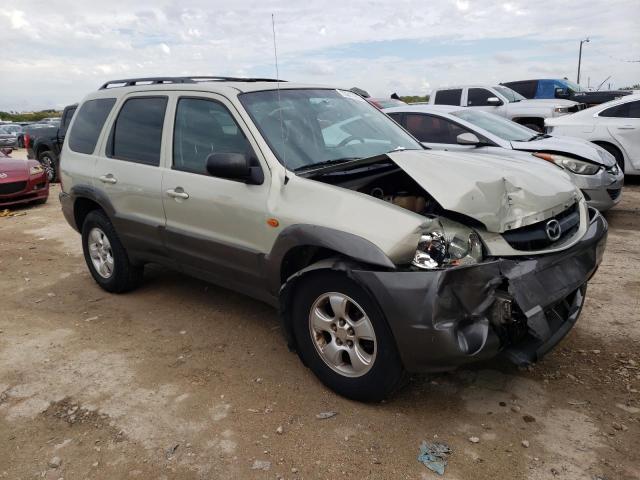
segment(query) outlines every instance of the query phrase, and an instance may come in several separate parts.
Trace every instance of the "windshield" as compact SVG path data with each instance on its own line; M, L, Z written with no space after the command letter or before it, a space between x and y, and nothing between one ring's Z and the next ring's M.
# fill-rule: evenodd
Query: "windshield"
M489 132L506 141L530 141L537 136L537 132L497 115L479 110L467 109L453 112L451 114Z
M10 133L6 127L0 126L0 134L8 134Z
M290 170L300 170L311 166L370 157L395 150L410 149L423 149L419 143L392 120L358 95L348 91L324 89L284 89L244 93L238 97L280 162Z
M517 102L525 99L526 98L515 91L507 87L503 86L495 86L494 88L507 99L509 103Z
M567 79L563 79L562 82L563 83L570 89L575 92L579 92L583 91L582 87L578 84Z

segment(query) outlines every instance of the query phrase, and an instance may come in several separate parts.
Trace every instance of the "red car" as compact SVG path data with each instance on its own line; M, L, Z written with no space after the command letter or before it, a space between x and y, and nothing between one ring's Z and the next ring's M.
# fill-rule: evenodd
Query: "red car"
M45 203L49 195L49 184L47 175L41 164L37 160L16 159L9 156L10 150L0 150L0 208L4 208L21 204L32 203Z

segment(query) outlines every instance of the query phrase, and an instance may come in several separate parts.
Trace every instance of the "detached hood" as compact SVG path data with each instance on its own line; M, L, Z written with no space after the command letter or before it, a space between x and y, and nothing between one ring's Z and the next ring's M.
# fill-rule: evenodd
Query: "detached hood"
M559 136L549 136L549 137L523 142L511 141L512 149L524 151L557 153L561 154L566 153L570 156L582 158L606 167L614 166L615 162L615 158L599 147L585 140L575 138Z
M471 217L483 223L488 231L499 233L543 220L559 213L577 201L582 196L567 175L555 166L544 162L535 162L513 158L504 158L488 155L477 155L454 152L418 151L409 150L387 153L389 157L433 197L444 209Z

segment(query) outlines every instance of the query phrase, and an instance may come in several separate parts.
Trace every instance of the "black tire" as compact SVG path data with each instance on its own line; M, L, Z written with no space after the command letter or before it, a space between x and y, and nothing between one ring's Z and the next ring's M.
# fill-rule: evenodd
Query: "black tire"
M17 147L20 148L24 148L24 140L23 136L19 136L17 142Z
M614 156L618 165L624 174L625 169L624 158L621 151L613 145L606 143L597 143L597 145L604 149L612 155Z
M46 172L50 183L58 181L58 163L56 155L51 151L47 150L42 152L38 155L38 160L42 165Z
M343 274L329 271L321 271L308 274L301 278L296 288L292 306L293 329L299 355L304 364L328 387L340 395L355 400L368 402L381 401L401 387L406 378L405 371L399 356L392 333L377 303L363 288ZM351 377L340 374L327 365L316 349L309 326L309 318L311 309L318 297L329 292L336 292L346 295L355 301L363 309L370 320L375 333L377 351L371 367L363 376Z
M122 293L133 290L141 283L143 275L144 267L142 266L133 265L130 261L125 248L120 241L116 232L112 224L104 212L100 210L93 210L86 217L83 223L82 230L82 243L85 260L91 274L98 285L108 292L117 293ZM109 278L103 277L96 269L91 259L88 240L90 232L96 227L102 231L107 238L110 244L114 266L111 274Z

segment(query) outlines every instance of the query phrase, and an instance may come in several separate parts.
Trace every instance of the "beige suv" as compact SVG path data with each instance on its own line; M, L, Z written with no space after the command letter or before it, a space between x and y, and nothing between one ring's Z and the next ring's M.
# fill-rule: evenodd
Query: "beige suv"
M561 340L575 323L583 303L587 281L599 265L606 240L607 224L597 211L588 208L580 191L553 165L487 156L481 160L462 153L428 151L392 120L355 94L345 90L260 79L183 77L132 79L110 82L82 100L63 145L61 165L63 211L69 223L81 233L86 263L95 281L109 293L130 291L141 281L145 263L158 262L278 306L289 345L325 384L344 396L361 400L380 400L396 389L408 371L439 371L502 354L521 365L534 362Z

